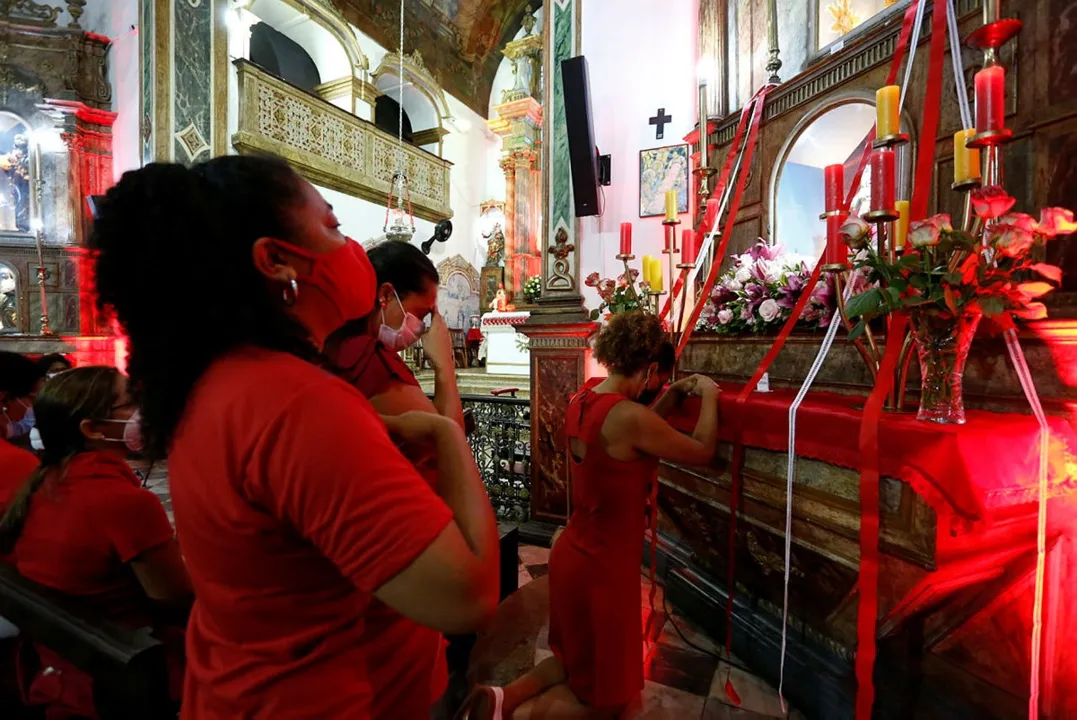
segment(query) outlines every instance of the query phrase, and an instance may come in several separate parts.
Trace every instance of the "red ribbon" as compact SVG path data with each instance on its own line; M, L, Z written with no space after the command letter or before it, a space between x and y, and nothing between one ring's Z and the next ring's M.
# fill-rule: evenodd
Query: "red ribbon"
M735 135L726 156L719 179L711 196L722 196L729 179L737 152L742 142L754 104L768 86L763 87L751 99L742 110ZM671 311L673 299L679 295L687 278L687 271L682 271L681 275L668 296L659 315L660 319L665 318ZM699 230L704 235L713 228L706 225ZM701 297L707 297L710 290L709 286ZM718 259L718 255L712 253L712 257ZM714 222L719 221L715 217ZM742 171L744 167L742 162Z
M892 317L886 343L886 350L871 394L865 406L860 433L861 468L860 481L860 501L861 505L859 591L857 626L857 649L855 667L858 686L855 717L859 720L870 720L874 698L873 669L876 652L876 627L878 610L879 532L879 482L878 425L884 400L893 389L894 372L908 321L903 314ZM935 2L933 10L928 72L922 126L923 142L918 156L910 212L910 220L922 220L926 215L933 174L935 143L939 119L944 52L946 43L948 2Z
M702 290L701 297L708 298L720 273L723 258L732 235L732 231L737 218L745 189L762 119L766 95L774 86L766 85L757 92L752 102L753 110L735 191L728 210L726 224L716 250L710 255L713 259L710 272ZM697 303L689 318L676 349L676 357L680 356L692 334L705 303ZM726 181L726 171L729 167L731 158L727 158L727 167L723 169L723 181ZM738 128L739 136L742 128Z

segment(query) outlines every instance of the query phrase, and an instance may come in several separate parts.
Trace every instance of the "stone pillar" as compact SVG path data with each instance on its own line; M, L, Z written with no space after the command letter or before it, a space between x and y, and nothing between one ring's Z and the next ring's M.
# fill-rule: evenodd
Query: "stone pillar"
M227 123L228 70L226 17L228 0L203 0L199 2L164 0L140 0L141 139L143 164L156 161L165 162L195 163L228 152Z
M545 59L544 107L549 109L543 135L543 227L541 253L543 283L542 296L528 321L516 329L530 338L531 357L532 520L521 534L535 542L546 538L559 525L565 525L571 510L571 492L563 435L567 404L585 380L590 357L589 340L599 326L589 321L581 296L577 246L579 241L578 222L574 214L560 65L561 61L579 54L582 0L546 0L544 13Z
M542 234L542 209L535 201L540 180L541 138L543 119L542 106L532 97L526 96L513 99L494 107L497 118L487 122L489 128L503 139L503 155L500 165L506 176L506 219L505 284L510 296L519 294L524 282L531 276L541 274L541 258L539 240ZM510 96L516 91L509 91Z

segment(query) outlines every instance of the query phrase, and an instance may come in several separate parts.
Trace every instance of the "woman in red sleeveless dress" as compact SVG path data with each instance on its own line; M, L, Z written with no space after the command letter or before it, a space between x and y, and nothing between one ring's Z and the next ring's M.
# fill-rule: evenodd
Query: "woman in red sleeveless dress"
M595 358L610 371L607 379L585 388L569 402L566 420L567 449L571 472L571 518L550 556L550 646L555 655L506 688L479 688L468 711L473 720L509 718L614 718L636 699L643 687L643 641L639 600L641 589L640 555L646 529L648 501L657 478L658 460L700 465L711 462L717 438L717 386L704 376L694 376L673 384L652 409L648 406L673 371L674 352L657 316L643 312L615 313L594 343ZM671 427L663 418L687 394L701 395L703 402L694 434L688 437Z

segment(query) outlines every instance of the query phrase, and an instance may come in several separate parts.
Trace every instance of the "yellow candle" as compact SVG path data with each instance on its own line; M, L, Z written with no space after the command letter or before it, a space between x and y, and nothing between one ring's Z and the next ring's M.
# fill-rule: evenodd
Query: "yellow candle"
M667 190L665 196L665 204L666 212L665 217L666 221L673 221L677 220L678 214L678 205L677 192L674 190Z
M649 285L651 281L651 256L645 254L642 258L642 281Z
M876 94L877 123L876 128L876 137L881 138L898 134L900 130L899 110L900 96L900 86L891 85L880 88Z
M653 279L652 284L652 289L659 292L663 291L663 277L662 272L663 268L661 258L654 258L652 261L652 275Z
M901 250L905 245L908 232L910 203L906 200L899 200L895 204L899 217L894 224L894 246L897 250Z
M966 147L967 140L976 134L975 129L964 129L957 131L954 135L954 183L961 183L975 178L979 178L981 174L980 153L979 149Z

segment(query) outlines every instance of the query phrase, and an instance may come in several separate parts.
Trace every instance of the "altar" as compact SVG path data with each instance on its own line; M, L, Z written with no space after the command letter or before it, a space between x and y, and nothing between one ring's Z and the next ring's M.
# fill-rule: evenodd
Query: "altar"
M527 346L527 338L516 333L516 327L526 322L531 314L525 311L502 312L492 311L481 316L480 330L484 338L486 367L487 373L527 376L530 372L530 356ZM480 358L484 354L480 351Z

